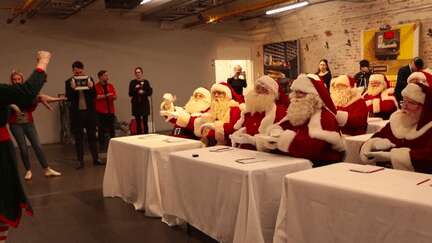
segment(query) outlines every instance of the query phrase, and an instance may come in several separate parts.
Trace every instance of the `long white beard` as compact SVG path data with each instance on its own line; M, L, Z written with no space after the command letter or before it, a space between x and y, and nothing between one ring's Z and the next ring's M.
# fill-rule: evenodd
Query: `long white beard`
M211 121L220 121L224 123L229 122L230 116L230 100L225 99L223 100L219 100L213 99L210 106L210 114L211 116L209 117Z
M272 109L273 105L275 102L275 95L271 94L258 94L253 90L252 89L245 97L245 101L246 109L247 111L252 113L253 114L256 112L264 112L268 110Z
M381 85L377 87L368 86L367 93L368 94L372 96L375 96L381 93L385 88L385 86L383 85Z
M322 108L323 104L321 100L317 95L313 94L308 94L302 98L294 98L294 94L290 94L290 104L288 108L286 117L289 122L294 126L299 126L305 124L316 111Z
M210 105L210 104L207 100L203 99L196 99L196 98L192 96L186 104L185 106L185 110L189 113L191 114L196 113L200 113L208 109Z
M345 89L331 89L330 95L333 101L336 106L343 107L347 105L354 97L356 93L353 90L355 89L347 88Z

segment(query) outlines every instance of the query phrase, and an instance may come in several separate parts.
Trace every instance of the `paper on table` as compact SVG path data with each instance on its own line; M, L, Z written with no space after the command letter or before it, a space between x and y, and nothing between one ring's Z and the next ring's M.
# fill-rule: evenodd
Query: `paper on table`
M260 162L264 162L268 160L263 159L250 157L251 158L246 158L236 159L235 162L243 164L248 164Z
M354 169L353 169L348 170L352 172L365 173L372 173L380 171L385 169L386 168L377 166L369 165L361 165L363 166L358 166Z

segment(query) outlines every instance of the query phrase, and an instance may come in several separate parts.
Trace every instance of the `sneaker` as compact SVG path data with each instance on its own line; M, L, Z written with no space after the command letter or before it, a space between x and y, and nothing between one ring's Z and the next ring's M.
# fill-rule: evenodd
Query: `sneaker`
M61 176L61 173L54 170L49 167L45 170L45 176L48 177L54 177Z
M32 172L29 170L28 170L25 175L24 179L27 180L31 180L32 178Z

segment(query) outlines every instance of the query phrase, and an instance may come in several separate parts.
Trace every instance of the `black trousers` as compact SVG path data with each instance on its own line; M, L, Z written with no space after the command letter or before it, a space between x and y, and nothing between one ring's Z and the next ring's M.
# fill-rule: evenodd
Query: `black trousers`
M74 136L75 140L75 145L77 158L79 162L83 163L84 159L84 128L87 135L87 140L90 151L94 162L98 161L99 157L98 156L98 152L96 138L96 116L95 112L86 110L81 110L79 111L71 112L71 130Z
M101 149L105 147L107 145L107 141L110 139L115 137L115 124L114 126L115 120L115 115L111 113L103 114L99 113L97 114L98 122L98 136L99 144Z
M137 134L148 134L148 115L137 115L133 116L135 117L137 129ZM143 128L142 129L141 124L143 124Z

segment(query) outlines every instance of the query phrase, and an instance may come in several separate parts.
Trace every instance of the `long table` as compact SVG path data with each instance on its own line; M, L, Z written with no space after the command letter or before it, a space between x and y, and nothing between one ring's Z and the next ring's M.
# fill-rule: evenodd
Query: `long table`
M282 179L286 174L311 168L311 162L307 160L285 156L259 152L223 146L196 149L171 153L167 171L166 193L164 193L163 207L167 215L177 217L184 220L220 242L249 243L271 243L281 194Z
M287 175L284 179L283 192L275 230L274 243L343 243L352 242L383 243L432 243L432 181L424 181L431 178L432 175L381 168L377 171L370 166L346 163L339 163L323 167ZM364 171L362 173L351 170ZM366 170L373 173L364 173Z
M169 155L171 152L203 147L203 144L199 141L156 134L149 134L116 138L110 140L107 157L107 163L104 176L103 185L103 195L106 197L120 197L125 201L133 204L136 210L145 210L146 216L159 217L163 215L161 190L163 191L165 177L164 170L165 163L168 163Z

